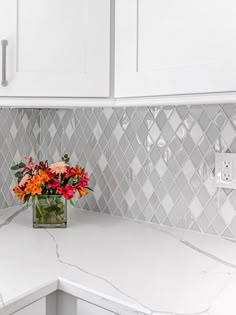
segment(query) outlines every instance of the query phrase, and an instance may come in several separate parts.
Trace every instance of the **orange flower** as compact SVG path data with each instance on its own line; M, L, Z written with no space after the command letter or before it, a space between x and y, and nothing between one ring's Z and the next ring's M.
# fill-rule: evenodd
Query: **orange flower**
M82 176L83 172L83 168L78 166L77 164L74 169L76 175L80 177Z
M14 193L18 196L17 197L23 201L24 201L24 199L26 195L25 191L22 190L19 186L15 186L13 189Z
M89 193L85 187L79 187L78 190L79 194L79 198L83 197L85 195L89 194Z
M26 186L25 191L28 194L37 195L35 194L40 194L42 193L42 189L41 187L42 181L40 176L38 175L34 175L36 176L33 176L31 180L29 180Z
M48 176L47 172L41 169L39 171L39 175L41 179L42 184L43 184L49 181L50 177Z

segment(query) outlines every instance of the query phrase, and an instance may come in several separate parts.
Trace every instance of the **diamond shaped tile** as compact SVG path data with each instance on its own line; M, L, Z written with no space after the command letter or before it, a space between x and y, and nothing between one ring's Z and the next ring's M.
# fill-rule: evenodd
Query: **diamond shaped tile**
M227 225L230 225L233 220L236 216L236 212L230 202L227 200L223 205L220 211L220 213L224 221Z
M169 120L169 122L173 130L176 131L179 126L181 122L181 120L177 112L175 111L174 111Z
M227 146L229 147L233 141L236 135L235 129L232 126L230 122L229 121L223 129L221 134Z
M229 118L233 116L236 110L235 105L236 104L224 104L222 107L223 112L225 113L228 118L229 116Z
M203 208L197 197L195 197L190 206L190 209L191 213L195 219L196 221L202 212L203 210Z
M172 209L174 205L173 201L172 200L169 195L170 194L167 194L162 201L162 205L165 212L167 216L168 216Z
M220 106L217 104L208 104L210 105L206 105L206 110L209 116L213 119L215 118L220 109Z
M196 123L193 127L190 133L191 136L196 146L197 143L198 144L199 141L203 134L203 133L199 125Z
M182 141L186 138L187 134L187 130L185 126L184 126L182 123L178 129L177 128L177 133L176 133L179 139Z
M184 124L188 130L190 130L194 124L194 118L190 112L189 111L185 117L184 122Z
M156 165L156 167L155 167L157 171L160 178L162 178L165 173L167 169L166 163L164 162L162 158L161 157Z
M198 165L199 166L201 162L203 157L198 148L195 148L193 152L191 153L190 158L192 162L196 169L197 167L198 169Z
M143 186L143 191L147 199L150 199L151 196L154 191L153 185L151 183L149 179L148 179Z
M206 132L206 134L211 144L213 144L215 141L219 134L219 132L217 128L213 122L212 122Z
M150 127L149 133L154 143L156 143L158 138L159 138L160 135L160 131L156 123L154 123L151 128Z
M162 129L164 126L167 120L167 118L163 110L159 112L157 116L156 121L160 130L162 130Z
M215 120L216 125L220 131L221 129L222 131L222 129L224 125L226 120L223 114L224 113L219 112ZM233 119L232 120L233 122Z
M198 120L199 124L201 127L204 132L208 127L211 120L210 119L208 115L204 110Z

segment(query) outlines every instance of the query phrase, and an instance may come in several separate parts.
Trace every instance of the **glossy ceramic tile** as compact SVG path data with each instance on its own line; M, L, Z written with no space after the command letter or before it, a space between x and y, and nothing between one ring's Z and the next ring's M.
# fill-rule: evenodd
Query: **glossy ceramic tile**
M89 196L80 200L77 205L86 209L134 219L228 237L236 237L236 191L216 189L214 183L214 152L236 152L236 106L232 104L216 105L196 105L192 106L137 108L104 108L65 110L49 110L45 109L40 111L40 124L41 128L40 141L41 146L40 156L54 160L60 158L65 151L70 154L73 162L78 162L85 166L91 174L91 179L95 192Z

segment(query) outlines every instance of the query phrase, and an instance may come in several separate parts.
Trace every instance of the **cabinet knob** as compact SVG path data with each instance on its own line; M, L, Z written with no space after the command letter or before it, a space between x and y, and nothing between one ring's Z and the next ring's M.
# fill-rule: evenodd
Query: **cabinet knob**
M8 41L7 40L3 40L1 41L2 49L2 79L1 84L4 88L5 87L8 85L8 81L6 79L6 46L8 45Z

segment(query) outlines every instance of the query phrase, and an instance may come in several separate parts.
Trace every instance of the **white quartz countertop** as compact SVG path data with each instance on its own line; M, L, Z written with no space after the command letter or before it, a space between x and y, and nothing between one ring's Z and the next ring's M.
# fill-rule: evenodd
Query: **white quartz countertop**
M69 227L65 229L33 229L31 208L18 207L13 209L8 209L0 211L0 314L7 315L28 304L58 289L106 308L116 313L124 315L136 314L187 315L203 314L212 315L236 315L235 295L236 291L236 242L190 232L170 229L154 225L136 222L76 209L70 209L69 220Z

